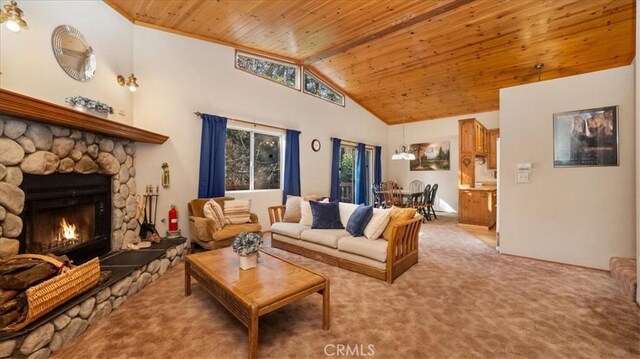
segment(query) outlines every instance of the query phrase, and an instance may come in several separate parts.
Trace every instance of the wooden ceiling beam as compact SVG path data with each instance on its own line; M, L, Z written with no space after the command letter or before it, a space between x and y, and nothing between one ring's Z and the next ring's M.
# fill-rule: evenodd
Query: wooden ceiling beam
M343 53L351 49L378 39L406 28L440 15L444 14L474 1L475 0L455 0L451 2L439 7L382 30L362 38L356 39L335 47L329 48L317 54L306 58L300 62L304 65L309 65L340 53Z

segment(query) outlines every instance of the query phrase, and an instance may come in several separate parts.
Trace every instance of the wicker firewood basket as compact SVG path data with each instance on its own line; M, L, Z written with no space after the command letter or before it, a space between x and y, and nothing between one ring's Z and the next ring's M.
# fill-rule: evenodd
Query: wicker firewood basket
M0 331L15 331L20 330L65 302L82 293L92 288L98 283L100 276L99 258L95 258L79 266L70 269L65 267L64 263L45 255L24 254L11 257L8 261L27 258L37 260L43 260L56 266L62 273L37 285L31 287L26 290L28 312L24 321L19 323L14 323L3 328L0 328Z

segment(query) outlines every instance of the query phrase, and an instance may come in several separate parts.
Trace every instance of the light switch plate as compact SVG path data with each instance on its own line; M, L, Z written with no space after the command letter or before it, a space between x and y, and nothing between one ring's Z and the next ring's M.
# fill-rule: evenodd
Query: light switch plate
M531 182L530 177L531 174L530 171L516 171L515 173L515 177L516 183L529 183Z

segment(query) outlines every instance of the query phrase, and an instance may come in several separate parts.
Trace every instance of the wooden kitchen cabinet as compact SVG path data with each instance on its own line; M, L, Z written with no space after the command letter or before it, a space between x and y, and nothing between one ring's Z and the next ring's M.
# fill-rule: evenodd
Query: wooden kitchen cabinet
M459 223L486 227L488 229L492 228L496 222L496 207L497 193L495 189L484 189L478 190L474 189L464 190L463 189L459 190Z
M497 140L500 135L500 129L489 129L487 136L488 142L487 165L487 169L497 169Z
M475 121L475 146L476 156L486 156L487 152L487 147L486 143L487 135L486 128L479 122Z

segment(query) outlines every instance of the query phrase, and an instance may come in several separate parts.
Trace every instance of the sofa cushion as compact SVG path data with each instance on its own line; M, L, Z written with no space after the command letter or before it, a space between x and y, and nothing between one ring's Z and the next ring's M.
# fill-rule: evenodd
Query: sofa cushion
M214 241L219 241L228 239L236 236L242 232L260 232L261 228L260 223L248 223L244 224L228 224L224 226L221 230L214 232L212 236Z
M347 223L346 229L351 235L355 237L362 236L367 225L371 219L373 215L373 207L361 204L354 210Z
M321 202L310 202L313 219L311 229L344 229L343 225L340 218L339 204L336 202L323 203Z
M276 222L271 227L271 232L276 233L299 239L302 232L306 230L310 229L310 226L306 226L298 223L294 223Z
M304 196L301 202L301 213L300 224L305 225L311 227L313 222L313 216L311 211L310 202L314 200L308 200L305 198L310 198L310 196ZM320 201L324 203L330 202L328 201L330 200L327 199Z
M342 229L309 229L302 232L300 238L305 241L322 245L333 248L338 248L338 242L341 238L349 236L349 234L346 230Z
M364 232L364 236L371 240L375 240L381 236L388 223L390 213L389 209L374 209L372 218L369 223L366 227Z
M355 210L358 206L358 205L352 203L348 203L340 202L339 204L340 216L343 226L346 228L348 222L351 216Z
M338 250L366 257L383 263L386 262L387 256L387 250L388 242L382 239L370 240L363 236L359 237L348 236L339 239L338 244Z
M385 240L390 240L394 234L394 227L398 224L412 219L416 214L417 210L414 208L401 208L393 206L390 210L389 221L382 235Z

